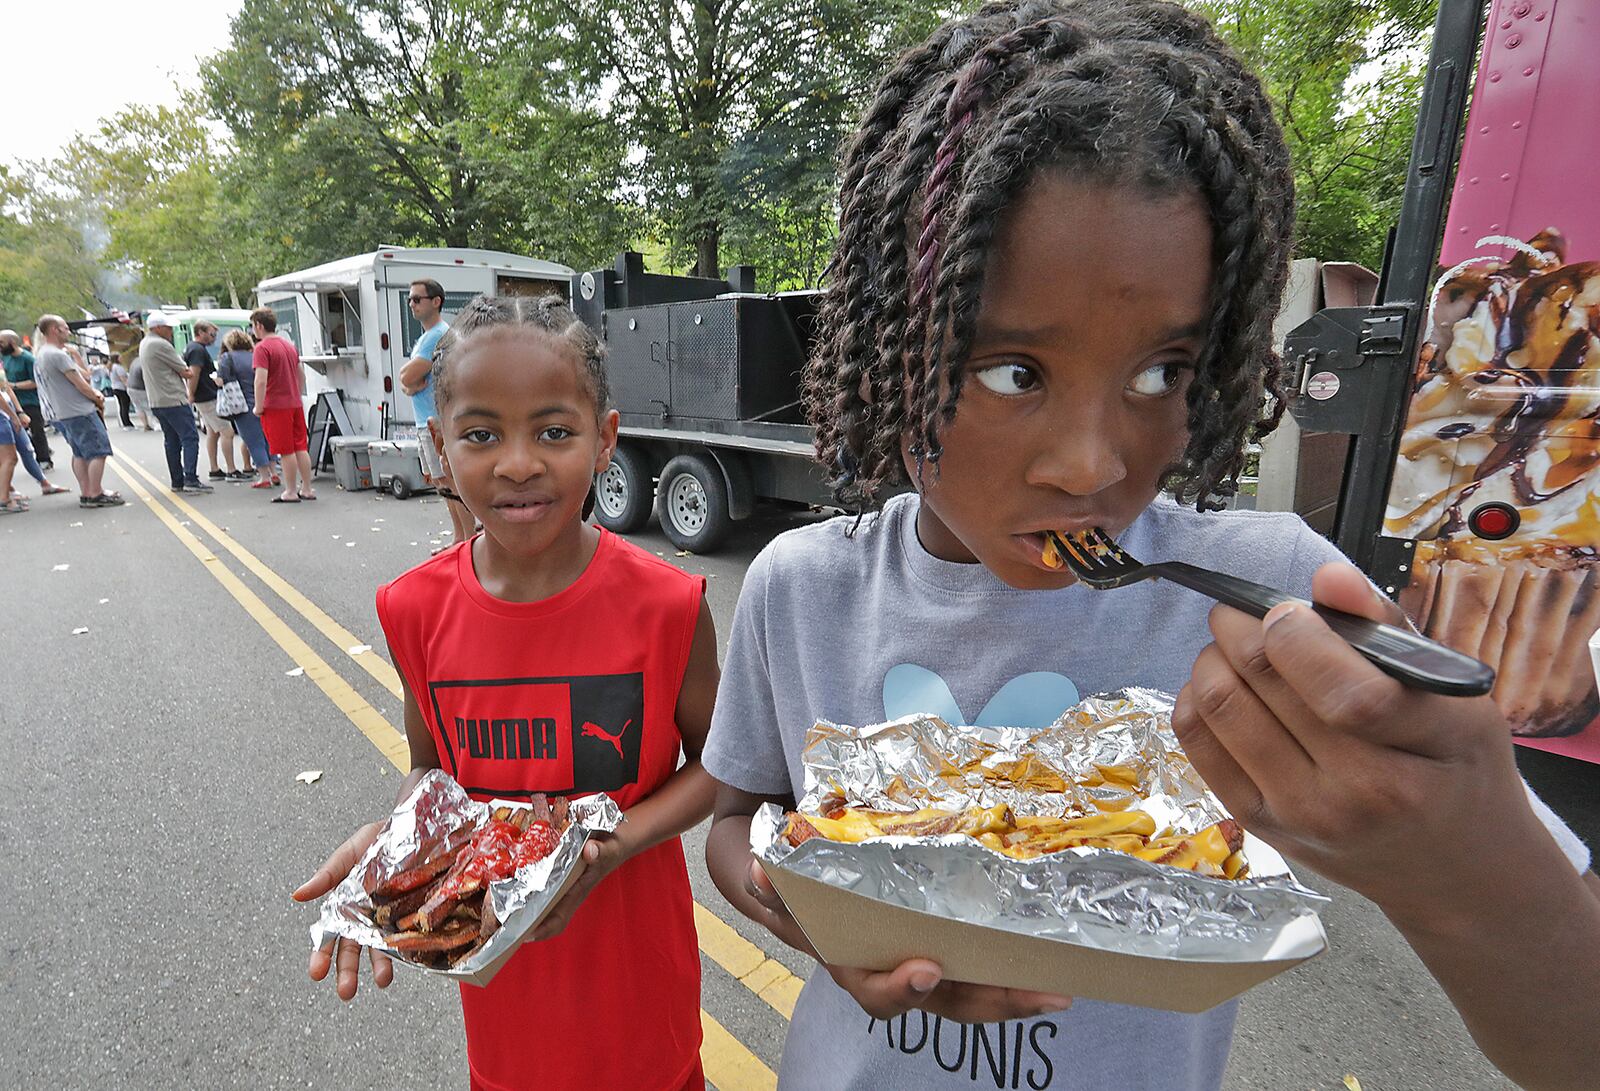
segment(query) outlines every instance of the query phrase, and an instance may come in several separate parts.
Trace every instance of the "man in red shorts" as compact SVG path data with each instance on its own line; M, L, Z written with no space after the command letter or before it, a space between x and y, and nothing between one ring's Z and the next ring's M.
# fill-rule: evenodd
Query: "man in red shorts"
M281 457L283 491L272 503L292 503L316 499L311 483L311 465L308 449L307 423L303 406L299 356L295 346L276 332L277 316L270 308L262 307L251 312L252 332L257 342L253 354L256 408L271 454Z

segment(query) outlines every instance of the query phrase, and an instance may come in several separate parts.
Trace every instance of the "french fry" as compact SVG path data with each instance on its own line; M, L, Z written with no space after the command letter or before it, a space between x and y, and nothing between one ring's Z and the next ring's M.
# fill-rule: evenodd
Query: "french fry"
M474 942L477 937L477 929L463 923L458 927L447 928L436 932L406 932L391 934L385 938L390 946L397 951L408 954L450 951Z
M523 853L529 848L526 842L517 848L520 835L528 834L538 822L546 822L559 837L570 821L570 805L564 797L549 798L536 794L528 807L497 806L491 809L488 821L465 841L416 864L383 883L370 896L374 905L369 915L391 949L400 959L427 968L442 969L459 964L486 944L500 927L487 892L488 881L499 878L507 860L528 859L513 853L507 858L507 844ZM514 834L488 832L495 821L513 827ZM541 834L538 852L548 851L548 832Z
M423 861L393 876L370 893L375 898L391 898L426 885L449 869L464 846L464 842L446 852Z
M391 900L381 902L374 898L375 905L374 922L381 928L386 928L403 918L415 912L428 898L442 881L441 877L429 884L398 896Z
M857 843L879 837L966 834L992 850L1017 859L1031 859L1075 848L1107 849L1217 877L1244 878L1248 871L1242 853L1243 832L1235 821L1224 820L1192 834L1160 834L1151 815L1141 810L1108 811L1086 815L1056 816L1015 816L1006 805L957 811L930 807L904 814L844 806L841 799L828 816L789 813L784 835L793 847L815 837L846 843Z

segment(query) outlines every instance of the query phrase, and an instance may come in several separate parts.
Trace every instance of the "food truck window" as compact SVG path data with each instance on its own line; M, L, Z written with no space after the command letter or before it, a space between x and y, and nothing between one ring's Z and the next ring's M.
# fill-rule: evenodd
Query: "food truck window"
M517 296L540 297L552 294L558 295L565 300L569 294L569 286L564 282L503 274L496 274L496 293L502 296Z
M266 304L276 315L278 324L277 332L286 337L298 348L302 347L298 318L297 300L292 298L273 301Z
M410 313L410 309L407 303L408 289L397 293L397 303L400 314L404 315L403 326L402 350L403 358L410 359L412 349L422 332L420 324ZM480 293L474 292L452 292L446 291L442 314L446 321L452 320L468 302Z
M345 348L360 348L363 343L363 333L359 312L348 304L343 292L331 292L322 294L324 325L327 331L330 347Z

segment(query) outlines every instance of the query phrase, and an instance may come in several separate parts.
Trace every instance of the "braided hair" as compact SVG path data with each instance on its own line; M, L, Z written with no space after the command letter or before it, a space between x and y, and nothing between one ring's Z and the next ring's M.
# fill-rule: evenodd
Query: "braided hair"
M430 371L436 402L443 404L450 396L449 363L474 335L484 331L508 327L525 326L541 331L575 353L582 365L586 384L599 416L612 406L605 362L606 350L593 333L559 296L500 296L478 295L467 303L440 341L431 363Z
M1247 442L1272 431L1283 411L1280 364L1271 344L1271 326L1284 287L1293 216L1292 174L1286 147L1260 84L1201 17L1161 0L991 0L970 17L945 24L926 42L902 55L881 83L842 162L839 237L820 308L816 347L805 368L802 392L821 458L840 501L861 510L880 504L884 487L906 482L901 442L907 439L919 472L942 456L941 430L955 415L976 323L989 250L1006 209L1039 173L1054 168L1094 182L1138 185L1155 197L1197 191L1209 213L1213 234L1210 318L1187 401L1189 435L1186 449L1164 473L1162 486L1204 511L1235 492Z
M474 337L487 331L519 327L537 330L575 353L582 367L585 384L594 404L597 420L612 406L605 362L607 349L559 296L492 296L479 294L467 303L440 341L431 363L430 373L436 404L442 408L451 397L450 364ZM581 511L581 520L590 519L596 502L596 487L592 484Z

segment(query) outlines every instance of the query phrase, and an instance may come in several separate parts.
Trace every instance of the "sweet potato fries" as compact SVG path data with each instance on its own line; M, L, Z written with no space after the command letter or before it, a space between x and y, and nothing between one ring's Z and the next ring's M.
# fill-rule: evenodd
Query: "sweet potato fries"
M490 884L553 852L569 822L567 799L534 796L529 807L494 807L487 821L466 840L417 862L370 891L372 923L383 933L386 944L407 960L436 970L456 965L480 948L500 926L487 893Z

